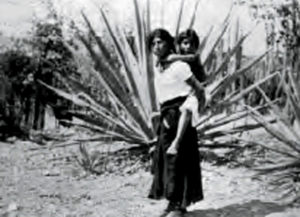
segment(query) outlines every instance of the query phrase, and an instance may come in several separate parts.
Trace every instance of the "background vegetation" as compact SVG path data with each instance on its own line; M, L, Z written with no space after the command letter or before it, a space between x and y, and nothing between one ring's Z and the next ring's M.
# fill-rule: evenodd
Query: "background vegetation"
M29 137L31 129L42 130L40 134L44 136L45 114L46 108L50 108L61 124L82 129L94 133L86 138L67 138L69 143L81 144L80 149L83 156L81 163L87 169L94 170L96 158L91 155L83 143L98 141L108 144L125 143L127 148L137 147L146 151L155 140L155 121L152 117L158 110L153 81L153 59L146 47L146 37L152 28L150 0L143 4L133 0L134 16L133 29L130 33L116 23L103 7L99 7L99 20L106 30L99 32L84 10L81 15L84 27L72 21L64 23L50 6L52 22L36 22L32 37L22 41L14 41L13 46L1 51L0 76L1 80L0 105L1 134L3 138L13 135ZM221 25L212 27L201 40L199 54L208 76L206 83L208 95L213 98L212 105L203 112L203 119L198 123L199 142L202 146L221 147L232 146L234 140L239 142L233 145L255 144L275 153L280 157L268 159L268 167L259 167L261 173L273 173L271 183L281 187L283 194L293 200L298 198L300 135L296 127L300 125L299 52L299 2L294 0L278 2L258 3L250 1L236 1ZM252 32L242 32L239 20L231 18L236 6L245 4L253 10L253 19L265 24L267 37L266 44L267 50L259 56L251 57L243 55L243 44ZM195 1L194 11L187 25L183 25L185 0L182 0L177 12L174 36L182 29L189 27L193 28L200 10L199 1ZM277 143L268 143L254 138L250 140L240 136L246 131L263 127ZM237 125L237 121L246 118L253 121ZM64 34L66 26L69 35Z

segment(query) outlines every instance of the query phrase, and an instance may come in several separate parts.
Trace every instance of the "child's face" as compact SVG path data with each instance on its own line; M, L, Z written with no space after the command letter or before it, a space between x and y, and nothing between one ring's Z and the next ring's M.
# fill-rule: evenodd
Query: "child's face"
M194 54L196 52L196 48L195 46L189 38L186 38L182 40L179 46L180 46L180 52L183 54Z

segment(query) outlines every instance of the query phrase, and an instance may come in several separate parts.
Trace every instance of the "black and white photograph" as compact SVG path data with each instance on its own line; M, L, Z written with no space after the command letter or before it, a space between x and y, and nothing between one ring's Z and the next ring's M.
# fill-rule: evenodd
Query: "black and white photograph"
M0 217L300 217L300 206L300 0L0 0Z

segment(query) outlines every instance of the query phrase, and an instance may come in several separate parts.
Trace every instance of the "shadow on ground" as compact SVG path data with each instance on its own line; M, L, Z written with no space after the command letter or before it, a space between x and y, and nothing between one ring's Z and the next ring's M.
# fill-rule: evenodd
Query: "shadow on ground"
M276 212L280 212L286 209L287 208L286 206L282 206L275 203L266 202L262 202L258 200L254 200L247 203L230 205L219 209L195 210L190 212L185 215L185 217L264 217L269 214Z

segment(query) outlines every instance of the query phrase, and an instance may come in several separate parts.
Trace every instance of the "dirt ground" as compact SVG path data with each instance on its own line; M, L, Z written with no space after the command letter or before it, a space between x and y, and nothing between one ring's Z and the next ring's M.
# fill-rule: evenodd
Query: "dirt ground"
M167 203L163 200L159 201L147 199L147 193L149 189L151 180L151 174L142 168L136 168L134 172L124 170L117 172L108 172L98 176L88 173L75 161L79 154L77 146L51 149L43 149L39 146L30 142L17 141L12 144L8 143L0 143L0 217L7 217L107 217L157 217ZM206 162L202 162L203 180L205 199L189 207L189 212L185 216L190 217L294 217L299 216L299 209L289 207L275 203L273 192L268 192L263 181L252 178L253 172L248 169L240 167L236 168L229 168L225 166L214 166Z

